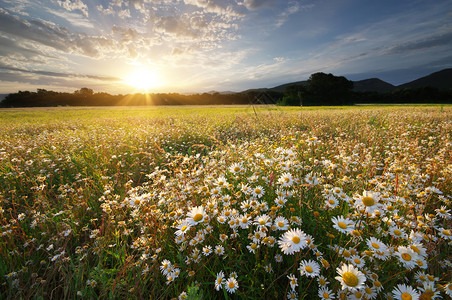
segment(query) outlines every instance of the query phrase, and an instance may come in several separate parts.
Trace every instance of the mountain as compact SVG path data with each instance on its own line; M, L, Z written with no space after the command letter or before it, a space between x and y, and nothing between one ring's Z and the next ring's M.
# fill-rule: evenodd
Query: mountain
M384 93L389 92L397 88L393 85L377 78L369 78L371 79L367 79L358 81L354 81L354 86L353 90L359 92L375 92Z
M440 89L452 89L452 68L448 68L431 74L426 76L404 84L397 86L397 88L418 88L424 86L428 86Z
M452 89L452 68L448 68L407 83L401 85L395 86L378 78L373 78L356 81L354 81L354 91L361 92L374 92L385 93L390 92L396 89L411 88L415 89L424 86L428 86L440 89ZM284 93L285 88L290 85L307 85L307 80L304 81L300 81L288 83L276 86L272 88L258 88L242 91L242 93L253 92L260 92L260 93L269 91L281 93Z
M283 84L269 89L272 91L276 92L283 93L286 87L290 85L305 85L307 84L307 80L303 81L299 81L285 84Z

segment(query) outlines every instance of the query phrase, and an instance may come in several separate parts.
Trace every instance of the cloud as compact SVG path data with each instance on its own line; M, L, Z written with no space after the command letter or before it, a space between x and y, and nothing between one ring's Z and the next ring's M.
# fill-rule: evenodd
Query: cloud
M410 53L415 51L424 50L437 47L448 45L452 45L452 32L447 32L449 33L444 33L428 37L421 39L409 41L392 47L386 52L389 54L399 54Z
M300 12L301 7L299 3L294 1L290 1L292 2L289 2L288 6L285 10L285 11L281 13L278 17L278 19L276 25L277 27L281 27L284 23L288 21L290 15L297 13L299 10Z
M35 58L41 55L43 55L42 53L34 49L29 49L19 45L17 42L7 38L3 37L0 36L0 56L5 57L9 56L10 57L20 60L26 59L26 60Z
M244 0L243 3L244 6L249 10L255 10L265 6L269 6L269 5L274 3L276 1L274 0Z
M41 20L27 20L18 16L11 15L0 7L0 31L13 37L22 39L26 41L32 41L65 53L74 53L95 58L99 58L118 51L119 46L114 41L102 36L91 36L84 33L72 33L66 28L58 26L52 22Z
M87 5L80 0L58 0L57 3L62 7L69 11L79 11L86 17L88 17L88 9Z
M79 14L67 11L51 10L53 9L47 8L46 7L46 11L69 22L70 24L77 27L94 28L94 26L90 21L90 20Z
M30 90L38 88L42 88L54 90L66 91L72 89L78 89L81 87L90 87L99 91L114 90L121 85L121 79L116 77L84 74L56 72L41 70L30 70L22 68L11 67L0 63L0 89L6 92L13 92L19 90Z
M239 12L239 10L235 8L233 4L231 3L225 6L226 1L212 0L184 0L184 3L189 5L193 5L197 7L202 8L204 12L211 13L213 13L221 15L226 15L230 17L239 17L243 16L243 13Z

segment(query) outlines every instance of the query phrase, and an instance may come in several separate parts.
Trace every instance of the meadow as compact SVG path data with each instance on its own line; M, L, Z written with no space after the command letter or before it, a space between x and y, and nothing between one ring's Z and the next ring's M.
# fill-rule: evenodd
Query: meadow
M379 106L312 108L285 108L273 106L179 106L175 107L4 109L0 114L0 299L172 299L446 299L452 296L452 106Z

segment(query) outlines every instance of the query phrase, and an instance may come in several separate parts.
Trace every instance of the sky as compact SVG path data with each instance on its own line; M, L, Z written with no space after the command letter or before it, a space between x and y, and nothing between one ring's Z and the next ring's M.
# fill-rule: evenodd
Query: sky
M395 85L401 84L452 66L452 0L306 0L294 1L272 0L28 0L0 0L0 93L42 89L72 92L83 87L91 88L96 92L123 94L138 92L158 92L199 93L213 91L241 91L251 88L273 87L281 84L308 79L311 74L318 72L330 73L353 80L359 80L376 77Z

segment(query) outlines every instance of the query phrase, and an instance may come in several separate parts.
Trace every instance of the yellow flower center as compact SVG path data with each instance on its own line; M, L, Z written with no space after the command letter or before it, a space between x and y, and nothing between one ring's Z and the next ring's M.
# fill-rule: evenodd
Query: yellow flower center
M355 257L354 261L356 264L360 264L360 260L356 258Z
M372 290L368 287L367 288L366 286L365 291L367 294L372 294Z
M322 278L319 279L319 284L323 286L324 285L326 284L326 281Z
M345 250L343 253L343 256L346 257L350 257L350 255L349 251Z
M300 238L298 236L294 236L292 239L292 241L295 245L296 244L300 243Z
M312 273L313 271L313 269L309 266L305 266L305 270L309 273Z
M408 293L402 293L401 298L404 300L412 300L412 296Z
M369 206L369 207L374 205L375 203L374 199L371 197L365 196L367 197L363 197L362 200L362 201L365 206Z
M345 272L342 276L342 278L344 282L347 286L354 287L358 285L359 281L357 276L351 272Z
M328 299L329 299L329 294L327 293L323 293L323 298Z
M417 260L416 263L420 266L422 267L423 266L423 262L421 260Z
M247 218L243 218L242 221L242 223L247 223L248 222Z
M234 288L235 286L234 282L229 282L229 284L228 285L230 289Z
M414 245L411 245L410 248L418 254L420 254L420 250Z
M380 247L377 243L373 243L371 244L373 248L378 249L380 249Z
M256 194L260 194L261 192L261 190L260 189L256 189L255 192Z
M330 203L328 204L334 205L335 203L335 201L331 199L327 201Z
M378 288L381 287L381 283L378 281L374 281L375 288L376 287Z
M181 231L185 231L187 228L187 227L185 224L181 229Z
M396 229L395 231L394 229L394 233L396 236L400 236L402 234L400 230Z
M251 247L254 251L257 247L257 244L253 243L251 246Z
M403 260L404 259L406 261L411 261L411 255L407 253L403 253L401 256Z
M352 234L355 236L360 236L361 235L359 231L355 229L355 230L352 231Z
M343 222L338 222L337 226L338 225L341 229L346 229L347 227L347 225Z
M357 292L354 294L357 299L361 299L362 295L362 293L361 292Z
M284 227L284 223L283 222L279 222L278 225L280 227Z
M443 232L442 233L447 236L450 236L451 235L451 231L449 230L443 230Z
M260 220L259 223L259 225L265 225L265 221L264 220Z
M195 222L198 222L202 220L203 216L204 215L197 213L199 214L196 214L193 218Z

